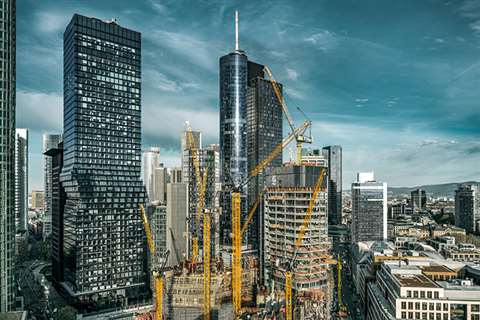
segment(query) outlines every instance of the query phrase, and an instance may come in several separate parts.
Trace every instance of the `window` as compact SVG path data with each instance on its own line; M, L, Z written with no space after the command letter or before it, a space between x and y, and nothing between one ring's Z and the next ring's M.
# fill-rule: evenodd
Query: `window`
M436 303L436 309L437 311L441 311L441 303Z
M427 310L427 304L428 303L424 302L422 304L422 310Z
M401 307L402 309L406 309L406 302L401 302Z
M427 292L427 296L430 300L432 297L432 292L430 291Z
M471 311L474 312L479 312L480 310L480 305L476 305L475 304L471 305Z
M401 318L404 319L406 319L406 312L402 312L401 314Z
M407 297L411 297L412 295L412 294L411 290L407 290Z
M418 291L414 291L413 294L414 294L414 298L418 298Z
M421 298L425 298L425 291L420 291L420 296Z
M443 304L443 309L444 311L448 311L448 304L446 303Z
M434 310L434 305L435 307L434 303L429 303L429 310Z
M420 308L420 304L421 303L417 302L415 304L415 309L419 310Z
M471 317L472 320L480 320L480 315L478 314L472 314Z
M434 298L437 299L439 298L439 293L440 292L436 291L434 293Z
M408 312L408 318L411 319L413 318L413 312Z

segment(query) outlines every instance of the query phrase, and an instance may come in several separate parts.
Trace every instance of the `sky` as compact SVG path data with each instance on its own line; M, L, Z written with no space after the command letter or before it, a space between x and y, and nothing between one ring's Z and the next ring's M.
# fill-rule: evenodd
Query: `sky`
M234 49L234 10L240 11L240 46L252 61L268 65L278 81L283 83L287 102L297 123L306 119L296 110L299 106L312 121L313 148L336 144L343 146L343 186L347 189L358 171L375 171L376 178L393 186L410 186L480 179L480 0L447 1L421 0L390 1L376 0L272 1L94 0L17 0L17 127L30 129L30 190L43 188L42 133L62 133L63 121L63 31L74 13L105 19L117 18L119 25L142 32L142 146L160 146L162 160L168 167L180 164L180 136L185 120L189 120L194 130L202 130L204 143L219 143L218 58ZM288 160L291 152L287 148L283 159Z

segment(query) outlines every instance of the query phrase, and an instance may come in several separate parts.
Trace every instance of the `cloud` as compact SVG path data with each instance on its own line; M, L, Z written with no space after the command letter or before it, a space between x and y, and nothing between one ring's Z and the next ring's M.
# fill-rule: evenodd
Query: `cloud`
M311 35L305 38L304 37L304 41L311 44L321 51L325 52L329 51L333 49L337 46L338 42L338 40L336 36L331 32L327 30L323 30L319 32Z
M163 4L159 1L155 0L150 0L148 1L151 7L158 13L162 14L166 14L168 11L167 6Z
M38 30L42 32L49 33L56 33L63 32L71 18L71 16L65 13L40 11L42 12L37 12L35 16L36 20L35 24Z
M298 76L299 76L297 71L293 69L289 68L286 68L287 76L287 78L294 81L297 80Z
M167 76L163 74L156 70L150 69L152 70L147 70L144 74L144 81L148 83L152 86L163 91L172 92L178 92L182 90L181 86L175 81L167 78Z
M178 32L173 32L162 30L157 30L150 33L144 34L144 38L151 40L158 47L169 49L175 55L179 55L186 59L190 63L211 71L216 73L218 57L221 55L221 51L217 47L215 43L207 41L200 40L200 37Z
M61 132L63 125L63 99L61 95L53 93L48 93L25 91L19 90L17 93L17 127L25 127L33 130Z

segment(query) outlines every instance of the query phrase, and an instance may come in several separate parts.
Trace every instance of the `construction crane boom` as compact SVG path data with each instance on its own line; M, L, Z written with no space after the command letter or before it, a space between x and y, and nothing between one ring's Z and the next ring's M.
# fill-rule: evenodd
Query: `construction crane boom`
M155 313L155 320L163 320L163 295L164 283L163 272L165 268L169 255L169 250L166 250L163 255L162 260L162 265L157 268L155 265L152 269L152 276L154 277L155 297L156 304ZM147 239L147 244L151 255L156 261L156 254L154 242L152 237L150 224L146 215L144 206L140 203L140 211L145 230L146 235Z
M270 80L276 96L278 100L287 119L287 121L292 131L295 135L297 146L297 158L296 160L297 164L300 164L302 155L302 147L303 143L312 143L312 137L307 137L303 134L295 134L295 125L292 117L285 102L281 91L278 84L274 78L272 73L268 66L264 66L264 70L265 70ZM304 114L302 110L298 107L297 108ZM306 121L311 124L311 120Z
M294 262L296 258L296 254L302 243L308 226L315 207L316 202L324 180L326 170L322 168L319 176L316 182L312 195L310 199L308 208L301 227L300 228L299 235L296 237L294 253L292 259L288 265L285 274L285 292L286 320L293 320L292 293L293 282L292 279L292 270Z
M211 236L211 216L209 211L205 210L203 217L203 259L204 281L204 320L210 320L211 298L210 289L211 291L211 268L210 264L211 252L211 246L210 242Z

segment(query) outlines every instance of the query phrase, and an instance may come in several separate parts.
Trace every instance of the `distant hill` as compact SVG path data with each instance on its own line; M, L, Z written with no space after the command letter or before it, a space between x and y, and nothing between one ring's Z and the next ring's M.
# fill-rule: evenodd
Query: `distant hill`
M424 189L427 193L427 195L435 197L448 197L453 198L455 194L455 190L458 184L464 183L471 184L480 184L480 182L472 181L466 182L450 183L442 184L438 184L426 185L411 187L389 187L388 189L390 194L394 195L392 196L410 195L410 192L418 188Z

